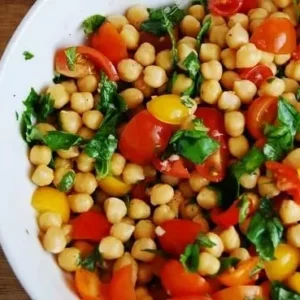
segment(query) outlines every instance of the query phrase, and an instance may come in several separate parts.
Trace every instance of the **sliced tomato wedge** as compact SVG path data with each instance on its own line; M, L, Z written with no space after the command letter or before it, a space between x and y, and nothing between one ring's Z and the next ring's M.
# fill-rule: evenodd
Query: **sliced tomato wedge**
M184 163L184 159L180 158L176 160L169 160L161 161L161 160L157 158L153 160L153 164L156 169L160 172L173 177L184 179L186 178L190 178L190 174L188 170L185 166Z
M273 76L272 70L268 67L264 65L257 65L256 67L250 68L240 69L239 72L241 78L247 80L252 81L255 85L259 87L265 79L266 79Z
M243 4L243 0L209 0L209 9L213 14L223 16L229 16L234 14L240 10Z
M171 298L170 300L211 300L213 299L209 296L208 296L193 295L189 296L184 296Z
M276 97L268 96L261 96L252 102L247 111L246 116L246 125L248 130L252 137L258 140L260 139L264 139L263 131L266 124L273 124L277 117L277 110L278 100Z
M239 11L241 13L247 14L250 10L258 7L258 0L244 0L242 6Z
M56 52L55 61L55 68L57 73L73 78L80 78L95 73L95 67L105 72L109 79L115 81L119 79L116 69L110 60L104 55L100 52L92 48L85 46L76 46L76 60L74 66L74 70L70 70L66 53L67 49L63 49Z
M226 174L226 170L228 163L228 156L229 156L227 144L227 137L224 124L224 118L221 112L214 108L202 107L198 108L195 114L198 118L203 120L204 124L209 130L209 135L213 138L220 143L220 147L217 151L207 158L204 163L196 166L196 168L200 175L212 182L218 182L224 179Z
M255 299L262 299L261 297L263 296L262 289L260 286L255 286L247 285L249 286L242 285L238 286L227 288L213 294L212 297L213 300L227 300L232 299L236 300Z
M115 65L120 61L128 57L127 47L120 34L117 30L114 25L106 21L92 36L90 41L93 48L101 52Z
M300 58L300 45L297 45L296 49L295 50L292 54L292 59L295 60L299 60Z
M292 54L296 47L297 41L297 37L296 30L291 21L285 18L267 18L261 25L256 28L251 37L250 42L255 44L258 49L268 52L276 54Z

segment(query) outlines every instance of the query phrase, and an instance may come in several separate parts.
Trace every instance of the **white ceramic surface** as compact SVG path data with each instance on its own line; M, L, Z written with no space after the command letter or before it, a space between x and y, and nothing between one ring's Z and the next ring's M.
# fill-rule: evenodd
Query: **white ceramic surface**
M34 300L66 300L77 299L76 295L67 286L63 276L56 264L52 256L46 253L41 246L37 236L37 229L34 212L30 205L31 195L34 187L28 178L30 168L27 158L27 149L19 133L19 126L14 112L22 112L22 103L33 86L38 91L51 82L53 75L53 56L56 48L79 44L84 38L80 25L85 18L93 14L99 13L104 15L124 12L130 5L143 3L151 7L167 4L175 1L169 0L39 0L24 19L11 41L0 63L0 91L1 111L0 126L1 130L0 145L0 241L6 255L15 273L30 296ZM26 50L31 52L36 56L31 60L25 61L22 53Z

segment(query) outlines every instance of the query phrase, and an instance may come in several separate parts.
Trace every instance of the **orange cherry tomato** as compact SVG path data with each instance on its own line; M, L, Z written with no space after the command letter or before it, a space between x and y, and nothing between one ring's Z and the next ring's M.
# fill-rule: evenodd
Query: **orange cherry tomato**
M268 96L261 96L252 102L248 109L246 116L246 125L248 130L254 139L263 139L264 137L263 131L266 124L272 124L276 120L277 116L277 107L278 101L276 97Z
M260 299L262 296L262 290L260 286L250 286L252 285L247 286L241 285L242 286L237 286L224 289L218 292L213 294L212 297L213 300L231 300L229 299L235 300L256 299Z
M296 30L291 21L285 18L268 18L259 26L255 30L252 35L250 42L255 44L258 49L268 52L276 54L292 54L296 48L297 38Z
M149 163L160 153L165 150L167 146L173 130L172 126L162 122L158 120L150 114L147 110L143 110L143 111L134 116L125 127L121 135L119 145L120 152L129 160L135 163L140 164L144 164Z
M247 260L243 261L240 262L237 266L234 271L230 270L227 271L221 274L217 277L220 282L224 285L229 287L234 286L247 285L253 283L254 281L253 277L251 276L253 271L258 264L259 262L259 258L257 257L252 257Z
M273 75L272 70L268 67L264 65L258 65L252 68L248 68L240 69L239 72L241 78L243 79L252 81L255 85L259 87L266 78L274 76Z
M185 269L179 261L175 260L171 260L166 263L161 271L161 281L163 286L170 296L174 297L178 296L201 295L205 295L210 291L210 287L206 280L203 277L196 273L191 273Z
M223 16L229 16L234 14L239 11L243 4L243 0L210 0L209 3L209 10L212 11L213 14Z
M258 7L258 0L244 0L242 6L239 11L241 13L247 14L250 10Z
M190 174L188 170L185 166L184 164L184 160L181 158L177 159L179 160L172 161L168 160L162 161L157 158L153 160L153 164L158 171L164 174L178 178L184 179L186 178L190 178Z
M159 225L164 230L163 234L158 236L158 238L161 248L168 253L178 256L184 252L185 248L188 244L192 244L195 240L198 234L203 231L202 225L189 220L181 219L176 219L170 220Z
M128 57L127 49L126 45L121 36L117 30L114 25L106 21L91 37L91 46L95 49L101 52L115 65L120 61Z

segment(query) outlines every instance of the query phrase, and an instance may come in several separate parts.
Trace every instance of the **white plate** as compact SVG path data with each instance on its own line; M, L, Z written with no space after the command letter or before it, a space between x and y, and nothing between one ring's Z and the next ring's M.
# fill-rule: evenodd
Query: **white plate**
M1 103L0 134L0 186L1 190L0 199L0 241L6 255L15 273L30 296L34 300L66 300L77 299L77 297L67 285L62 272L58 268L52 256L47 254L43 249L38 239L38 233L34 212L30 205L31 196L34 188L29 179L30 166L27 159L27 149L19 133L19 128L15 112L22 113L22 101L26 98L32 86L38 91L51 83L53 76L53 57L56 49L60 47L76 45L85 40L80 24L87 17L94 14L104 14L122 13L130 6L134 4L144 4L151 7L167 4L175 1L167 0L52 0L38 0L23 21L9 44L0 64L0 99ZM25 61L22 52L31 51L34 55L33 60Z

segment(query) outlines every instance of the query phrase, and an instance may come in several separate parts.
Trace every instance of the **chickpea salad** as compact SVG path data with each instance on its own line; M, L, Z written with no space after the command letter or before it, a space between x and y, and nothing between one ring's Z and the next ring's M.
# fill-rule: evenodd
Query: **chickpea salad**
M37 213L40 240L45 250L54 255L60 268L72 274L75 289L81 300L300 300L300 45L297 34L300 11L298 0L194 0L185 9L176 4L160 8L147 8L142 5L130 6L124 15L92 15L82 22L82 27L87 37L86 44L57 50L55 57L55 77L47 89L39 94L32 88L25 102L21 120L22 135L29 147L29 160L33 167L31 179L36 186L31 202ZM25 59L34 59L34 55L26 50Z

